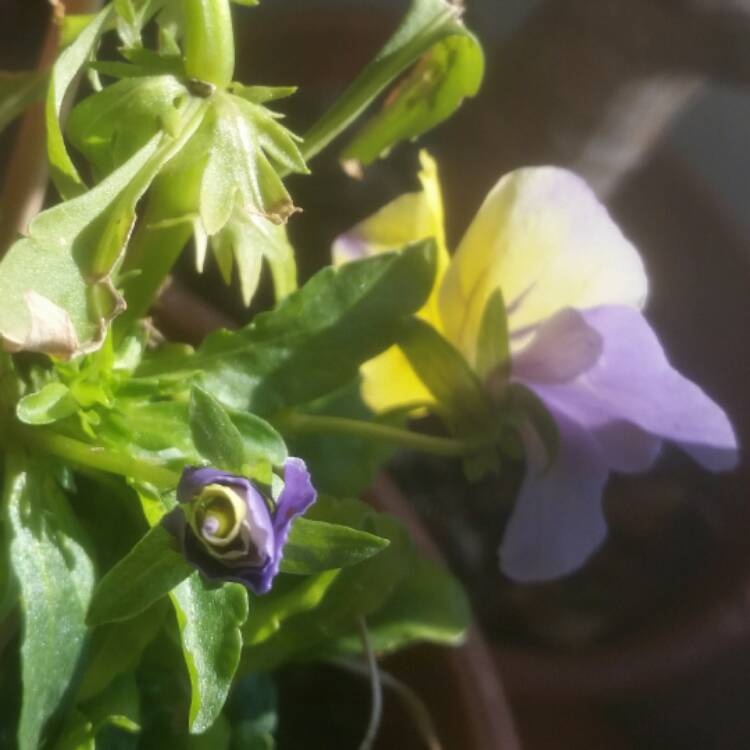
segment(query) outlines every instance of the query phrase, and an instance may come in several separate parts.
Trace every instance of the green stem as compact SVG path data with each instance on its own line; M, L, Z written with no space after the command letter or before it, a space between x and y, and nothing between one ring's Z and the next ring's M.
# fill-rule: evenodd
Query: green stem
M97 446L93 446L65 436L37 429L29 429L23 431L22 438L24 443L31 447L36 448L76 465L116 474L153 484L162 487L175 487L179 481L179 476L176 472L154 464L136 459L131 456L118 453Z
M461 457L475 452L478 448L487 443L487 439L458 439L426 435L374 422L330 416L312 415L296 413L288 413L275 423L283 431L302 433L327 433L344 434L376 441L384 442L399 446L437 455Z

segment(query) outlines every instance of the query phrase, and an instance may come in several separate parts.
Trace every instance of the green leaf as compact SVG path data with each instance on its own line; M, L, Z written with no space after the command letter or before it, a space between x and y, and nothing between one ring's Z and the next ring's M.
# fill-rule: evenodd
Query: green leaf
M172 75L163 75L141 78L130 78L115 83L81 101L72 111L67 123L66 132L73 146L93 164L99 176L105 176L128 160L160 131L173 132L179 128L180 110L187 102L190 96L186 88Z
M103 340L107 322L121 310L122 301L108 279L91 281L79 263L81 245L90 245L94 239L86 229L110 208L156 151L158 143L155 138L124 165L98 186L84 195L43 212L31 222L28 237L15 243L0 263L0 334L9 348L44 352L67 359L81 352L97 348Z
M38 71L16 73L0 71L0 133L4 130L15 118L24 112L26 108L35 102L43 100L48 77L46 72Z
M302 577L289 575L281 575L274 581L274 585L270 592L254 600L252 617L248 619L243 628L243 640L246 647L256 645L267 639L279 630L287 619L295 615L315 609L322 601L328 589L340 573L340 568L314 575Z
M439 566L429 561L419 558L413 562L408 573L393 593L367 621L368 630L374 650L379 653L388 653L415 643L428 642L446 645L457 645L462 642L471 620L471 610L465 593L456 579ZM353 633L334 642L322 645L319 651L328 655L332 652L359 654L362 650L360 635Z
M96 629L90 646L87 666L82 678L78 693L78 699L84 701L100 693L119 675L134 671L145 648L153 641L161 627L168 609L166 600L162 600L133 618L125 621L108 624Z
M191 683L191 700L189 714L189 726L192 733L202 733L214 723L226 700L240 657L242 646L241 628L248 616L248 600L246 588L238 584L224 584L219 587L211 587L196 571L170 594L178 620L182 647Z
M59 382L51 382L35 393L24 396L17 404L16 413L19 420L27 424L36 425L50 424L74 414L79 408L76 399L72 396L68 387Z
M495 387L505 384L510 376L510 340L505 302L501 290L497 289L489 298L483 314L478 336L475 368L482 381L486 381L491 378Z
M212 98L212 105L201 134L196 137L196 143L205 153L204 141L207 146L207 159L201 187L199 212L206 232L210 235L218 233L226 224L236 203L244 215L261 214L276 223L284 222L295 209L289 195L278 174L278 169L307 174L307 168L299 152L295 137L279 123L271 111L247 99L218 91Z
M201 371L204 387L226 406L259 414L269 414L284 407L311 401L351 382L356 376L360 364L394 343L400 321L423 305L430 292L435 271L434 243L430 240L418 243L397 254L386 254L318 272L303 288L286 298L274 311L259 315L251 325L236 332L219 332L208 337L194 355L144 363L136 374L146 376Z
M297 288L297 270L293 248L290 244L285 226L276 224L262 216L247 213L235 208L218 233L211 238L211 247L223 273L226 283L230 283L233 261L236 266L244 305L249 306L259 283L263 260L267 262L271 271L277 300L281 300Z
M314 519L348 525L390 540L390 545L373 557L353 566L343 569L328 582L323 572L318 580L326 583L323 591L312 589L313 599L319 599L314 606L284 619L283 626L258 643L258 632L253 633L256 641L252 646L245 648L243 655L243 670L253 671L271 669L292 659L304 658L322 644L351 631L359 617L368 617L380 607L413 565L415 554L408 534L397 520L374 511L358 501L336 501L321 497L310 512ZM275 595L275 587L264 599Z
M229 411L229 415L234 425L238 430L243 442L246 460L253 464L260 462L266 462L271 466L282 466L288 457L288 452L284 440L274 428L263 419L247 412Z
M140 732L140 710L138 693L134 674L121 675L99 695L81 706L70 715L58 741L54 744L54 750L86 750L95 748L97 735L104 727L113 727L132 734Z
M208 730L217 719L225 702L240 659L242 647L242 627L247 619L249 608L247 590L239 584L229 583L221 585L210 584L196 571L169 593L176 614L182 649L191 685L191 699L189 715L190 732L197 734ZM148 488L136 487L144 512L149 524L158 524L164 513L174 507L174 502Z
M344 93L304 137L302 152L306 161L320 151L360 116L369 105L388 85L426 54L432 54L415 70L402 89L398 89L392 102L393 115L387 105L383 114L376 118L349 150L354 157L363 159L374 151L374 158L401 139L416 136L453 112L463 97L474 95L483 75L482 49L461 22L459 5L448 0L412 0L410 8L399 28L374 59L360 74ZM425 78L424 70L435 76L434 82ZM433 102L423 101L425 96L432 97Z
M113 567L101 580L97 586L88 612L87 621L92 626L129 619L141 613L171 591L193 573L193 568L178 550L175 538L162 525L156 525L139 541L129 554Z
M93 565L81 542L81 533L74 517L53 477L41 465L29 463L14 454L7 454L5 477L5 507L11 535L10 556L14 574L19 584L23 621L21 656L22 681L24 686L20 721L18 727L18 750L37 750L45 722L55 710L73 678L84 643L86 628L84 619L94 581Z
M387 154L394 145L402 141L415 139L452 115L461 104L464 98L474 96L478 91L484 72L484 56L480 45L473 35L465 32L449 36L433 46L414 67L405 80L401 81L385 102L381 111L372 117L341 153L342 160L356 160L366 165Z
M237 82L233 82L229 87L230 92L236 96L247 100L255 104L263 104L291 96L297 91L297 87L293 86L246 86Z
M29 236L15 243L0 264L0 333L8 349L39 351L65 359L100 348L106 335L108 323L123 310L123 301L112 285L110 273L122 255L135 219L136 204L165 163L178 153L200 123L206 106L200 102L185 108L183 127L178 138L156 135L130 159L91 191L39 214L30 225Z
M194 442L198 450L213 466L230 472L241 473L245 460L244 444L241 434L221 405L208 393L198 387L193 387L191 394L189 417L191 430Z
M370 533L345 526L302 518L298 518L292 526L280 568L281 572L303 575L309 575L327 570L348 567L374 556L388 546L389 540Z
M67 92L86 63L104 31L112 13L112 7L108 6L98 13L95 17L78 35L73 43L62 52L52 68L46 105L47 149L52 178L60 194L65 198L71 198L86 191L86 187L69 155L64 140L60 120L61 111Z
M416 373L437 401L449 422L460 436L474 434L495 426L493 406L476 375L460 352L424 320L412 318L403 323L397 342Z

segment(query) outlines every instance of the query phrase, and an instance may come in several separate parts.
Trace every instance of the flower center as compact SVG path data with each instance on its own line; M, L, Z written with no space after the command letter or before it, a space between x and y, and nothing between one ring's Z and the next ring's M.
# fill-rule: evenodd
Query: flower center
M190 522L195 534L206 543L212 546L225 547L233 543L240 533L242 525L247 519L247 509L245 501L232 489L223 485L215 484L206 485L193 502Z

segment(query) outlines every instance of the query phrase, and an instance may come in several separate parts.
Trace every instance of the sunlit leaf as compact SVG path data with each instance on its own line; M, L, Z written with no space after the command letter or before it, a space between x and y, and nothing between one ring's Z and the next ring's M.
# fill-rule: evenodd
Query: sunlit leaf
M336 269L328 268L320 272L301 289L285 299L274 311L258 316L251 325L237 332L220 332L209 336L194 355L145 362L137 374L145 375L201 371L204 387L225 405L259 414L268 414L286 406L308 402L350 382L355 378L360 364L393 343L400 321L423 305L431 290L434 273L434 246L430 240L416 245L397 255L383 255Z
M74 674L84 643L86 628L84 620L94 581L93 565L81 542L81 533L76 521L54 479L40 465L28 463L14 454L7 454L5 475L5 503L6 519L11 531L10 558L15 577L19 584L23 623L21 651L22 679L24 687L20 722L18 728L18 745L20 750L37 750L45 723L55 710Z

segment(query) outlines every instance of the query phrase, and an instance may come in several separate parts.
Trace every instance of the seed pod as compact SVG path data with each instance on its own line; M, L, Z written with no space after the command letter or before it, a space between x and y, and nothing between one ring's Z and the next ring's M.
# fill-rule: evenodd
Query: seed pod
M233 80L235 61L235 52L230 0L183 0L183 21L185 68L188 78L209 83L221 88L226 87Z

